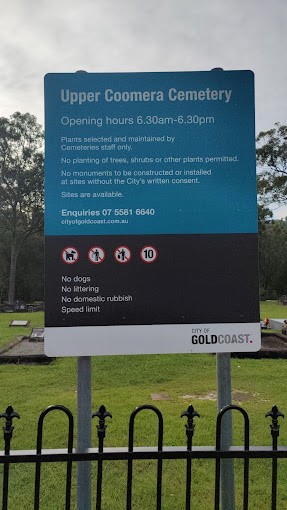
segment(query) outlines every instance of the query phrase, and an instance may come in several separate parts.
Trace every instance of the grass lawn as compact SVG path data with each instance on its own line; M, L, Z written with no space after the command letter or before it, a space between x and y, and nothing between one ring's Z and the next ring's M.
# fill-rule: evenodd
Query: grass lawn
M185 419L179 418L191 402L200 415L196 422L194 441L196 445L215 444L215 422L217 413L216 390L216 357L212 355L188 354L175 355L111 356L92 357L92 401L93 413L103 403L114 417L108 421L105 446L127 446L128 422L129 416L136 406L146 403L156 405L164 416L164 445L185 445ZM50 404L63 404L70 408L76 418L77 394L77 366L75 358L58 358L49 365L0 365L1 413L10 402L22 418L14 422L15 427L12 445L13 449L35 448L37 420L41 411ZM257 360L232 358L232 385L234 402L244 407L250 416L251 445L271 445L270 420L264 417L275 403L283 413L287 415L286 392L286 360ZM164 466L164 485L163 510L184 510L184 485L185 465L183 461L165 461ZM251 461L251 480L250 509L258 510L270 509L270 497L271 463L267 461ZM103 510L125 510L124 499L126 471L122 463L112 463L104 468L105 492ZM33 508L32 500L34 467L14 465L11 469L11 486L10 509ZM155 507L154 496L154 481L155 463L146 461L137 461L135 468L136 480L134 510L150 510ZM195 495L193 507L199 510L212 510L214 464L210 461L194 461L194 486ZM65 507L57 491L63 485L63 466L57 467L48 465L43 467L43 475L48 484L42 495L41 510L61 510ZM12 340L13 336L27 334L27 328L8 328L11 319L31 319L31 327L43 326L43 313L27 314L0 314L0 335L1 345ZM65 447L66 421L58 412L49 416L44 431L44 447ZM147 445L156 444L156 420L145 412L137 421L135 438L136 444ZM279 461L279 482L278 509L287 508L287 496L285 474L287 461ZM269 310L275 310L277 318L285 318L285 307L276 307L276 303L266 302L262 308L262 316L273 317ZM234 415L234 444L243 444L243 427L242 418ZM281 419L279 444L287 444L287 427ZM169 400L153 401L151 395L157 393L168 394ZM93 446L97 446L96 431L97 422L93 419ZM242 462L236 462L236 477L240 478L242 474ZM238 483L237 508L241 508ZM57 494L51 504L51 495Z
M276 319L286 319L287 317L287 306L284 306L280 304L279 305L277 301L264 301L260 303L260 315L262 320L266 317Z
M32 328L43 327L44 323L44 312L29 312L23 313L0 313L0 349L10 342L14 340L17 336L29 336L32 330ZM28 327L11 327L10 325L13 320L25 320L29 321Z

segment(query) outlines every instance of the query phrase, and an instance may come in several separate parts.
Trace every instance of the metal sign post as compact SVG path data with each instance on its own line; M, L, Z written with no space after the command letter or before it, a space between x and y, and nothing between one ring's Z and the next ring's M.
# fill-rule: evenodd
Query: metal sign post
M91 357L88 356L78 357L78 389L77 393L78 413L77 446L77 451L82 453L91 447L91 418L92 414L91 405ZM91 463L82 461L77 463L77 510L91 510Z
M232 405L231 374L230 353L219 353L216 355L217 365L217 386L218 412L227 405ZM235 497L234 474L234 470L233 459L221 459L221 500L222 510L235 510ZM221 443L223 449L228 449L232 444L232 417L231 412L227 412L223 418L222 424Z

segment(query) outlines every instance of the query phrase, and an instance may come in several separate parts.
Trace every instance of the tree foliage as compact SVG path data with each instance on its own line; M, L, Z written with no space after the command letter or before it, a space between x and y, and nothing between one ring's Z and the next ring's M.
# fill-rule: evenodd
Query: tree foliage
M276 123L274 128L264 132L260 132L257 138L257 149L256 153L259 170L258 175L258 191L263 203L267 203L276 202L282 204L286 203L287 199L287 126Z
M19 253L28 239L37 232L42 232L43 226L43 132L35 117L29 113L23 114L16 112L8 118L0 117L0 230L10 247L10 261L9 282L8 301L13 303L15 296L16 270Z
M287 203L287 125L282 125L276 122L275 127L265 132L260 132L257 138L257 148L256 152L258 171L259 215L259 254L260 284L261 298L266 299L272 299L280 297L280 295L287 294L287 221L272 221L272 212L268 209L268 205L275 203L283 205Z
M266 225L259 230L259 258L260 280L260 293L262 299L276 299L282 295L287 294L287 222L283 220L277 220L264 224Z

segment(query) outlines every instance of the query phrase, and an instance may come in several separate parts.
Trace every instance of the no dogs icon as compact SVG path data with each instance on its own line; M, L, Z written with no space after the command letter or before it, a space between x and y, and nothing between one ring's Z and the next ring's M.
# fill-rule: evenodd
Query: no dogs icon
M61 253L61 257L64 263L72 265L70 264L72 264L76 263L79 259L79 252L75 247L69 246L63 249Z

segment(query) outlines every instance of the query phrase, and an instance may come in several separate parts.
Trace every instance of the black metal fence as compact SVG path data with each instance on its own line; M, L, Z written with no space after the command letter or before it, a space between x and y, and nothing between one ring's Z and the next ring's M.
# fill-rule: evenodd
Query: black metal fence
M193 459L213 459L215 464L214 475L214 510L220 510L220 493L221 459L242 459L244 465L242 489L242 496L240 506L243 510L249 510L249 487L250 471L249 467L251 459L271 459L272 467L270 481L270 510L279 510L277 499L277 484L278 480L277 471L278 459L287 458L287 447L278 446L279 426L278 419L284 416L275 405L265 416L271 419L271 426L272 446L268 447L250 446L249 418L247 412L241 407L234 405L227 406L218 414L216 424L216 446L193 446L193 439L195 427L194 419L200 417L191 404L181 417L186 419L185 427L186 431L186 447L163 447L163 418L159 409L151 405L144 405L137 408L130 416L128 438L128 446L124 448L103 448L107 425L106 420L112 416L103 405L91 416L97 419L98 448L90 448L86 453L79 453L73 449L74 433L74 420L71 411L64 406L56 405L49 407L42 412L38 421L37 439L36 450L27 450L23 451L11 450L11 443L14 427L14 420L20 417L10 405L0 417L5 419L4 432L5 449L0 454L0 462L3 466L2 510L9 510L9 491L13 490L9 483L9 475L11 464L33 463L35 467L33 506L34 510L41 509L40 498L41 488L45 483L45 478L40 474L43 463L66 463L65 486L65 503L63 509L68 510L72 508L71 496L72 476L72 470L75 462L90 461L97 464L95 506L96 510L105 510L102 503L103 481L103 465L110 461L127 461L126 495L125 508L129 510L133 509L133 472L134 462L138 460L155 460L157 465L156 476L156 495L153 507L146 508L143 501L142 510L162 510L163 474L163 464L165 460L183 459L186 465L185 470L185 510L191 510L193 499ZM44 421L46 416L55 411L60 411L66 415L68 421L67 450L43 450L42 446ZM156 447L134 447L135 419L142 410L149 410L157 416L158 429L157 434L158 439ZM244 446L234 446L227 450L221 447L222 421L225 413L234 411L243 415L244 425ZM264 475L264 484L269 483ZM259 503L257 508L262 507Z

